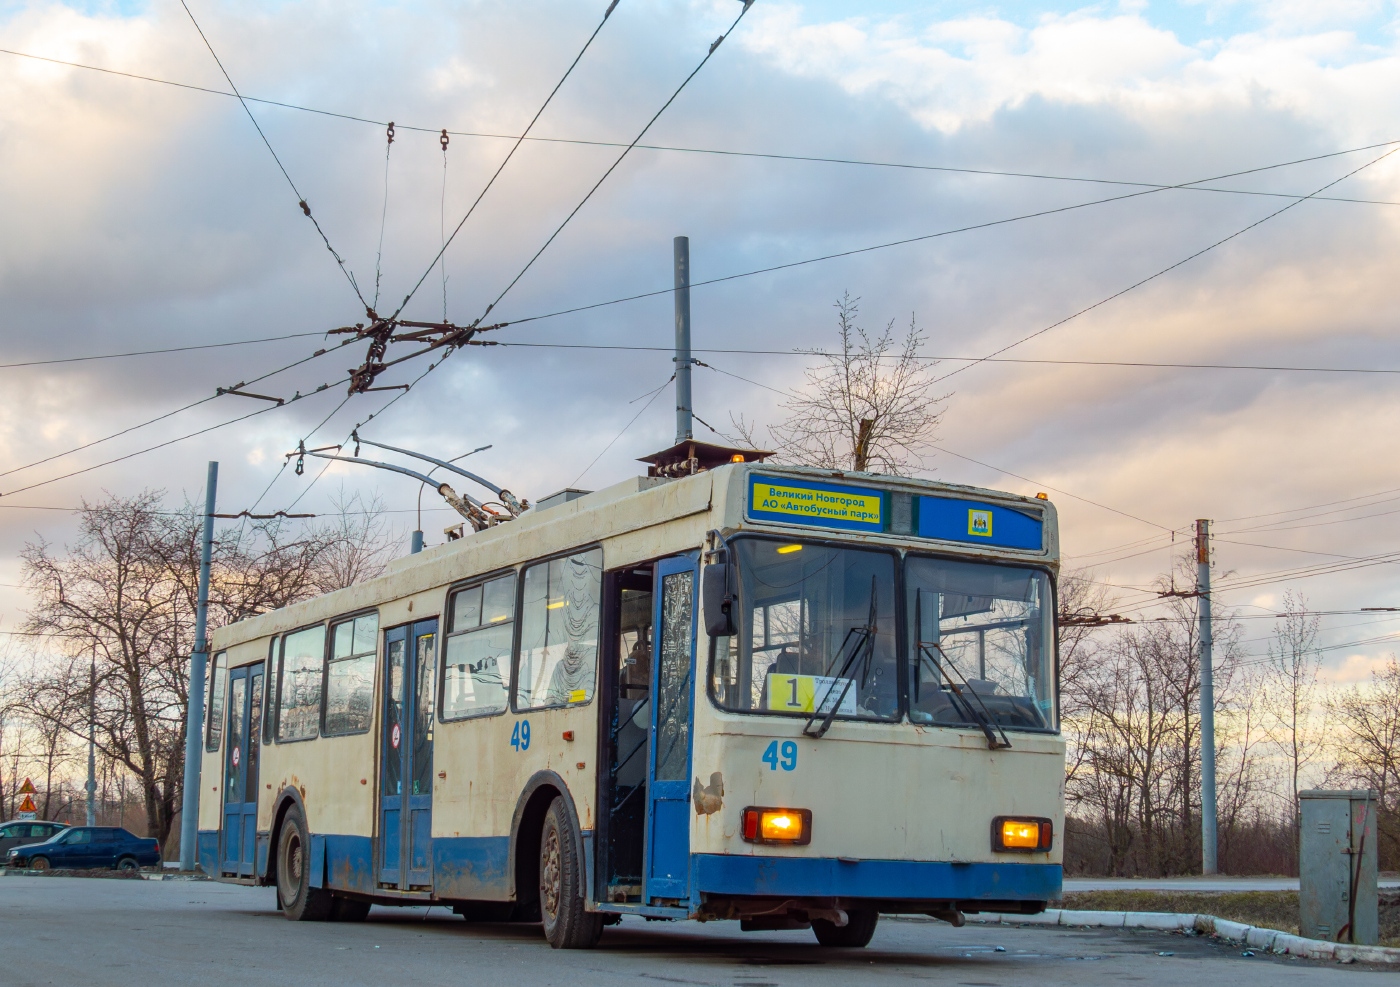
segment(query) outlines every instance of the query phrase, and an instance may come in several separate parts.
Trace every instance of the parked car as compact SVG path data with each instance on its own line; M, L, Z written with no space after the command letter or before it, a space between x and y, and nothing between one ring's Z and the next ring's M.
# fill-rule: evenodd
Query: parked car
M26 867L34 870L96 868L112 867L125 871L135 871L144 866L158 866L162 860L158 840L137 837L121 827L84 827L69 827L42 843L30 843L12 848L6 853L9 866Z
M66 823L38 820L22 820L8 822L0 826L0 854L16 846L44 841L69 827Z

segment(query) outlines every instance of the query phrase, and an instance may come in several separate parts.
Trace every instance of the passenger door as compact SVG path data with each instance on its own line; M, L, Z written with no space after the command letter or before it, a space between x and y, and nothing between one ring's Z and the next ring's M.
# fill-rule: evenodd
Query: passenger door
M253 859L256 835L264 671L262 662L232 669L229 674L225 760L223 849L221 872L241 876L252 876L254 869Z
M431 839L437 619L432 619L390 629L385 634L384 716L381 743L381 807L379 884L404 889L432 887L432 852Z
M655 898L682 899L689 897L689 855L692 706L696 633L696 562L688 556L664 560L655 567L654 653L652 683L652 737L649 768L645 899L653 904Z

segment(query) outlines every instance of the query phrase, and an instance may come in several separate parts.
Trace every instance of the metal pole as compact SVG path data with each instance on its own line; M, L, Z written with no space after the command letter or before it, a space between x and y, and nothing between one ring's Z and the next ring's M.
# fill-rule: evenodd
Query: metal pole
M1206 875L1217 874L1217 822L1215 760L1213 670L1210 582L1209 520L1201 519L1196 522L1197 576L1200 652L1200 679L1202 843L1202 872Z
M88 757L88 775L86 785L87 802L86 815L86 826L96 826L95 795L96 788L95 773L95 655L91 658L90 673L89 732Z
M180 870L193 871L197 863L198 824L203 727L203 708L205 689L207 654L206 626L218 467L218 463L211 461L208 465L201 559L197 601L194 652L191 656L188 698L183 794L181 815Z
M675 308L676 420L676 444L692 439L691 346L689 244L688 237L676 236L673 243L675 286Z

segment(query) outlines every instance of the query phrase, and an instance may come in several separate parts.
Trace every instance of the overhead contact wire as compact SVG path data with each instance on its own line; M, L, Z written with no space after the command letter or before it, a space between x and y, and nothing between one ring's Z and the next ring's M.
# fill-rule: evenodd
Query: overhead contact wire
M311 221L364 308L369 312L370 308L343 259L333 247L324 231L312 213L305 197L301 193L266 136L250 109L185 0L180 0L183 7L242 107L298 200L298 205Z

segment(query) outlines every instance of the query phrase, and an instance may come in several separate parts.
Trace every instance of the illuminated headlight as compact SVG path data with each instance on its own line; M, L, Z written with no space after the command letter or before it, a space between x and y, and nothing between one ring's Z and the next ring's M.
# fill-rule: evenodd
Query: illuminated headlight
M811 842L812 814L810 810L760 807L746 807L742 815L742 836L745 841L756 844L807 845Z
M992 822L992 850L1000 852L1044 852L1050 850L1053 842L1053 825L1049 818L998 816Z

